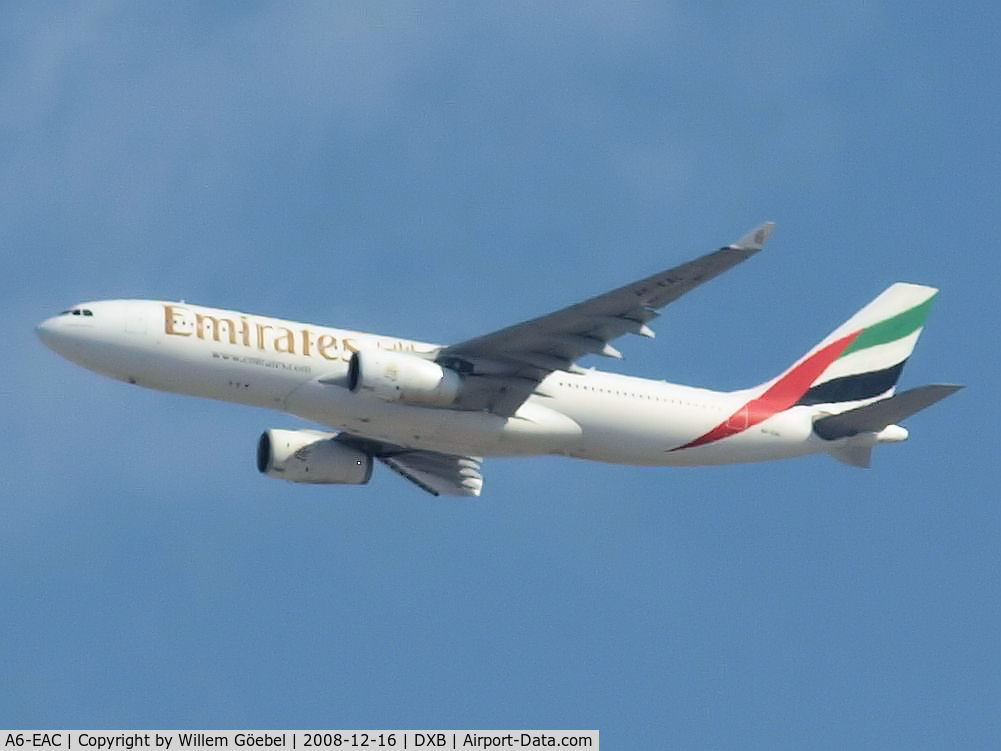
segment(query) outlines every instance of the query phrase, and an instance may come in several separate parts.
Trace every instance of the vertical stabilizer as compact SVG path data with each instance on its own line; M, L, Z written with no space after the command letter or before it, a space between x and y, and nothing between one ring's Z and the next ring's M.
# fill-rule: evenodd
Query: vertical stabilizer
M833 405L848 408L892 395L903 368L915 346L938 290L932 287L905 283L895 283L835 330L782 375L767 385L766 394L773 390L786 391L788 400L795 396L789 405Z
M815 406L817 413L838 413L892 396L905 363L913 350L938 290L932 287L896 282L840 326L778 377L748 391L752 397L732 415L711 430L675 450L694 447L714 442L743 431L795 406ZM861 456L851 456L852 462L862 461Z

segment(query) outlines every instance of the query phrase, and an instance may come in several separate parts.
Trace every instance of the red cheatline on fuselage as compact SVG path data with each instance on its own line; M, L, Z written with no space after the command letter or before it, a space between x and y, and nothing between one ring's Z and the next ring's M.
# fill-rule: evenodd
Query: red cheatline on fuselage
M774 415L795 405L827 368L845 352L864 330L859 330L822 348L810 356L779 379L760 396L749 401L727 419L708 432L684 445L670 450L674 451L704 445L739 433L766 420Z

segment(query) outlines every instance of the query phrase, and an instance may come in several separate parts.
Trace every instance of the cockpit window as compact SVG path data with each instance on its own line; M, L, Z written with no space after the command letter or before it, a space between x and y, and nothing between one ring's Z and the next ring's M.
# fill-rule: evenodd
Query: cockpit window
M93 312L91 310L87 309L83 309L83 315L86 317L91 317L93 316Z
M81 316L88 317L93 317L93 311L89 309L73 308L75 309L70 309L61 311L58 315L60 316L67 315Z

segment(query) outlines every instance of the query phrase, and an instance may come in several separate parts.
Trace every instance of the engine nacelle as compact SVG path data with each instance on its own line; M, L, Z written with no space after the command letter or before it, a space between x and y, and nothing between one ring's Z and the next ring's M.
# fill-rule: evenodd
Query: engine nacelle
M335 434L309 430L289 430L271 429L261 434L257 449L257 467L260 472L269 476L299 483L332 484L366 484L371 477L373 461L369 455L331 439Z
M453 370L443 367L432 361L404 353L373 349L354 352L349 362L348 377L348 388L355 393L369 393L385 401L432 406L447 406L455 402L462 385L461 376Z

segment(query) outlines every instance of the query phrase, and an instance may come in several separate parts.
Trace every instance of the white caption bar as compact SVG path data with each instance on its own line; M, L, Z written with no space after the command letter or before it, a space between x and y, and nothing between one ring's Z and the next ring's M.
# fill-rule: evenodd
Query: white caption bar
M248 749L252 751L328 751L332 749L500 749L561 748L599 749L599 730L257 730L253 731L213 730L0 730L0 751L133 751L137 749L158 749L162 751L198 751L224 749Z

